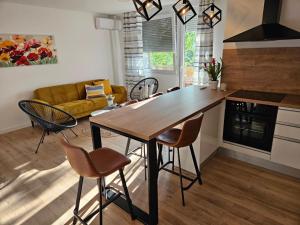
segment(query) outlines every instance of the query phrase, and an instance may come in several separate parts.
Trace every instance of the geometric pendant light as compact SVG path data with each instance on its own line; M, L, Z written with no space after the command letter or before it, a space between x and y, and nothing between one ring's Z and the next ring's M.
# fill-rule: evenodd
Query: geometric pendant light
M209 26L211 28L213 28L216 24L220 22L222 18L222 10L212 3L207 9L203 11L203 22Z
M195 17L197 14L191 3L187 0L179 0L175 5L174 3L173 8L176 14L182 23L185 24Z
M161 1L159 0L133 0L133 2L138 13L144 18L148 21L152 19L155 15L159 13L162 9Z

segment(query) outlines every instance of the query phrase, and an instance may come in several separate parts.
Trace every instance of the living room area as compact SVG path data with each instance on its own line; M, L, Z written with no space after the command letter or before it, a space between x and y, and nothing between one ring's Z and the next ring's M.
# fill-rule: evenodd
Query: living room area
M220 224L274 224L299 225L300 167L299 142L300 120L299 58L300 54L299 16L296 12L300 6L296 0L280 0L281 16L279 22L295 33L283 33L291 37L276 37L270 40L241 40L240 34L258 25L267 13L266 4L274 4L267 0L256 0L252 2L232 0L161 0L58 0L52 1L20 0L0 0L0 224L6 225L25 224L126 224L177 225ZM280 131L281 126L293 127L286 132ZM293 143L287 146L277 142L283 140ZM257 119L257 111L266 113ZM249 92L256 92L255 97L249 97ZM281 153L282 149L288 149L286 154ZM246 91L242 97L239 91Z

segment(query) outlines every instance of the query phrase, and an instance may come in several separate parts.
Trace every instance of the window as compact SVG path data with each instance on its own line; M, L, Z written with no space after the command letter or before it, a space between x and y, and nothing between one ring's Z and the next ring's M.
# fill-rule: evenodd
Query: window
M150 72L153 70L163 71L174 72L175 68L175 59L174 46L173 23L171 17L166 17L168 18L155 19L147 22L143 22L143 38L144 60L144 68Z
M184 34L184 63L183 80L183 84L184 86L188 86L194 84L199 83L198 69L197 42L197 29L198 17L194 17L191 21L188 22L184 28L185 29Z

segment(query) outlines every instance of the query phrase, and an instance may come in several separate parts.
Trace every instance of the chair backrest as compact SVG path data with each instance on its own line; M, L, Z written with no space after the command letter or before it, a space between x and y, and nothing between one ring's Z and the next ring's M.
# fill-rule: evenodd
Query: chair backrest
M129 106L130 105L138 102L138 100L136 99L132 100L130 100L126 102L121 104L121 107Z
M188 120L184 123L180 136L177 142L174 147L183 147L191 145L197 138L199 133L204 115L202 112L198 117Z
M55 131L62 130L67 128L71 128L77 125L77 120L71 115L64 111L47 104L38 101L28 100L23 100L18 103L18 104L21 110L31 117L31 119L35 121L39 124L45 129L52 131Z
M180 90L180 87L176 86L178 87L174 87L167 89L167 93L172 92L178 90Z
M64 151L71 166L80 176L87 177L97 177L99 176L95 169L87 152L83 149L79 147L75 146L72 145L68 143L63 139L61 139L61 142L63 146Z
M133 101L133 99L142 100L146 99L151 95L156 93L158 89L159 85L157 78L149 77L140 81L131 89L130 93L130 97Z

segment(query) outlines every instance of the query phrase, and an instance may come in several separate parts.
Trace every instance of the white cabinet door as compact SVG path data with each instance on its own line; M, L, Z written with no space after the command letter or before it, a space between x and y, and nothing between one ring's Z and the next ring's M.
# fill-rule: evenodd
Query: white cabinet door
M282 124L282 123L285 124L285 123L290 124L299 125L300 127L300 111L293 109L279 108L277 116L277 123Z
M198 137L193 144L194 149L197 160L198 166L202 163L207 159L218 149L219 145L219 121L220 115L224 109L223 104L225 103L222 103L205 112L200 132ZM182 168L192 173L196 173L194 167L189 148L180 148L180 152ZM177 155L175 158L175 163L177 166Z
M291 167L298 169L300 169L300 141L299 143L291 141L280 139L275 137L273 140L273 144L271 156L271 161L285 165Z
M288 138L295 139L300 141L300 128L291 126L284 125L278 124L276 124L275 130L274 135L275 133L275 136L287 137Z

